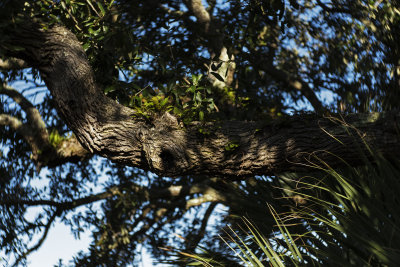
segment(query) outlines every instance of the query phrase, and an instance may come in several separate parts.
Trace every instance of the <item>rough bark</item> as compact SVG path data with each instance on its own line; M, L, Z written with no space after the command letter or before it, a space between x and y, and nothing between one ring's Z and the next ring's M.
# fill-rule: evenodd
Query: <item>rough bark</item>
M341 164L343 159L352 164L361 162L360 151L363 146L358 135L384 153L398 156L400 144L397 131L399 114L357 114L344 117L343 122L330 118L313 115L301 115L285 118L279 121L270 123L262 122L228 121L203 125L197 123L184 127L179 124L174 116L167 113L149 123L137 117L134 110L121 105L106 97L96 84L91 67L79 42L74 35L65 28L57 26L44 31L33 24L14 32L13 44L26 48L16 55L38 69L58 106L58 110L83 146L93 153L101 155L119 163L153 171L159 175L174 176L189 174L204 174L228 177L241 177L264 174L269 175L285 171L303 170L310 160L318 158L334 166ZM206 134L198 133L201 127ZM356 125L357 131L353 129L351 125ZM348 131L352 132L353 136L349 135Z

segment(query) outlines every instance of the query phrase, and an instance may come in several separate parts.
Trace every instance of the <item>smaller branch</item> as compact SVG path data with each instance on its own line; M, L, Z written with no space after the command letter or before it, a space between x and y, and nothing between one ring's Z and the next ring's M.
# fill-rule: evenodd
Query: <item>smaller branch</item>
M94 7L91 2L92 1L87 0L86 1L91 8L96 14L100 19L102 17Z
M192 186L173 186L163 189L154 189L148 190L133 183L129 188L134 192L143 194L146 200L181 196L184 197L193 194L203 194L203 196L199 198L189 200L186 209L209 201L214 202L223 202L227 199L216 190L211 187L201 184L196 184ZM40 199L36 200L18 199L0 199L0 205L10 206L13 205L22 205L35 206L44 205L56 207L62 210L70 210L80 206L88 204L120 194L121 188L125 188L125 186L114 186L101 193L96 194L70 201L60 202L52 200Z
M209 7L208 6L207 11L209 14L213 14L213 12L217 3L216 4L216 0L207 0Z
M42 245L48 234L50 228L56 217L57 217L61 214L57 209L50 218L45 227L44 233L43 234L39 241L36 244L21 255L18 257L13 266L18 266L20 261L23 259L24 259L31 253L35 251Z
M0 59L0 69L8 71L9 70L18 70L26 68L28 68L28 64L23 60L15 58L9 58L7 59Z
M23 123L18 119L10 115L6 114L0 114L0 125L7 126L8 126L13 130L22 136L29 145L31 146L33 155L35 160L37 160L39 156L38 153L42 150L40 149L45 147L48 142L47 140L40 138L38 138L36 134L35 135L36 131L32 126L25 123Z
M260 63L260 68L276 79L281 81L287 86L297 91L300 91L303 96L310 102L314 109L317 113L321 113L325 110L321 102L316 95L314 91L310 88L308 84L301 80L290 75L290 74L283 70L278 69L271 64Z
M8 96L14 100L24 111L26 114L29 121L36 130L43 133L44 134L43 139L48 139L47 130L44 121L43 121L39 112L29 100L28 100L20 93L15 89L11 87L4 83L0 85L0 94L3 94Z
M186 0L186 6L196 18L202 29L204 37L208 40L208 44L213 60L208 67L208 78L213 86L217 88L222 89L227 86L231 86L234 77L234 73L236 69L236 65L234 61L234 56L228 54L228 49L223 45L224 35L222 29L218 25L215 20L213 20L210 14L202 3L202 0ZM218 60L214 61L217 55ZM219 76L219 80L215 75L215 74Z
M39 112L31 102L23 96L20 92L4 83L0 83L0 94L4 94L14 100L26 114L27 118L27 123L23 123L17 119L9 115L4 114L0 114L0 125L8 125L14 130L21 134L31 147L34 161L35 161L38 169L42 166L54 167L62 164L66 162L76 162L84 159L90 156L89 152L81 146L77 139L73 137L62 140L56 147L50 143L49 136L46 125Z
M70 210L80 206L95 202L101 200L109 198L120 193L119 188L115 186L110 188L107 191L93 195L92 195L82 198L72 201L65 203L65 207Z
M79 28L79 23L74 16L70 10L70 8L66 8L66 10L70 17L71 17L75 24L75 26L80 32L81 30L80 26Z
M35 200L13 199L4 199L0 200L0 205L10 206L13 205L22 205L35 206L44 205L56 207L61 211L71 210L80 206L92 203L101 200L105 199L118 194L120 190L116 186L110 188L104 192L77 199L70 201L60 202L51 200L41 199Z
M218 202L216 203L225 202L226 200L226 198L221 196L222 197L217 197L216 195L210 194L205 194L197 198L189 199L186 203L186 204L185 208L188 209L195 206L199 206L203 204L203 203L212 202Z
M187 244L187 250L192 251L196 248L202 239L203 239L208 221L211 215L218 203L214 202L212 202L207 209L202 220L200 228L197 234L192 237L191 239L187 238L185 239L189 241Z
M134 240L142 236L142 240L139 241L142 242L148 237L145 237L145 233L161 220L167 212L169 210L165 208L159 208L158 210L154 212L154 216L152 219L148 219L146 223L142 226L140 230L136 231L135 233L131 235L131 239ZM133 230L133 229L134 228L130 229Z
M212 187L205 184L197 184L190 187L190 191L188 191L186 195L191 194L201 194L201 196L187 200L184 205L186 210L190 209L191 207L198 206L203 205L201 204L209 202L214 203L224 203L228 202L231 197L231 196L227 191L227 194L222 193Z
M140 188L136 189L140 192L143 192L143 190L146 190L146 194L148 198L148 199L153 198L172 197L176 197L202 193L208 190L212 190L212 188L208 186L203 183L200 183L189 186L182 186L180 185L176 186L172 185L167 188L157 189L153 189L149 191L143 188Z
M26 130L22 122L18 119L10 115L6 114L0 114L0 125L7 126L11 127L12 129L25 137L25 136L29 131Z
M187 8L193 13L197 20L203 27L204 32L208 33L210 25L211 21L211 17L203 5L201 0L187 0L186 3Z

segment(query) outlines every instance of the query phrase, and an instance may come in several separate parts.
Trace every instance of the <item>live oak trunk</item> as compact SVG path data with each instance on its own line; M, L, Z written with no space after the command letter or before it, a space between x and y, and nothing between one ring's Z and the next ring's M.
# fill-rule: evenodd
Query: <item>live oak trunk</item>
M240 121L230 121L202 124L195 122L188 126L182 126L173 115L166 113L148 122L136 115L134 110L119 104L105 96L95 81L93 71L77 38L64 27L58 26L45 30L34 24L19 28L14 34L11 43L25 49L11 55L24 59L33 67L38 68L58 107L58 111L63 117L82 145L91 152L101 155L119 163L153 171L159 175L176 176L191 174L204 174L228 177L243 177L255 175L269 175L285 171L302 170L312 162L326 161L330 166L336 166L346 161L351 164L361 163L360 153L365 147L361 140L365 140L376 149L386 155L399 156L398 113L346 115L339 120L332 117L319 117L315 115L300 115L284 118L273 123Z

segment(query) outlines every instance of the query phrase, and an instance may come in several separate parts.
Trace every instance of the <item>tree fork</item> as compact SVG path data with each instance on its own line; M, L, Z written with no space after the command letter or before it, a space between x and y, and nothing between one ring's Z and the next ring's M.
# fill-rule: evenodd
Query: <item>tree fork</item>
M159 175L174 177L189 174L205 174L226 177L246 177L256 175L270 175L282 172L303 170L310 165L310 160L316 159L326 162L332 167L343 164L343 160L351 164L361 163L360 149L364 148L363 140L385 155L399 156L400 146L398 131L399 114L393 113L354 114L345 116L340 121L332 117L324 117L313 115L297 115L268 123L263 122L229 121L202 124L194 122L186 127L181 126L173 115L166 113L149 123L137 117L134 110L121 105L106 97L95 81L94 74L81 45L73 33L61 26L54 26L46 30L40 28L36 23L21 25L12 34L11 44L25 49L9 54L27 62L30 66L38 68L58 107L59 112L82 145L91 152L108 158L119 163L153 171ZM199 128L204 128L207 134L200 133Z

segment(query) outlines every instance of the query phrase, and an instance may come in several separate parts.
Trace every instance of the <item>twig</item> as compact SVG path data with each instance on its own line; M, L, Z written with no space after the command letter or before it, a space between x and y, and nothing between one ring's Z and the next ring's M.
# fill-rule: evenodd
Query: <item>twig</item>
M37 250L43 243L46 238L50 228L56 217L57 217L61 214L57 209L50 218L45 227L44 233L43 234L39 241L38 240L37 244L32 247L18 257L13 266L18 266L19 262L24 259L31 253Z

